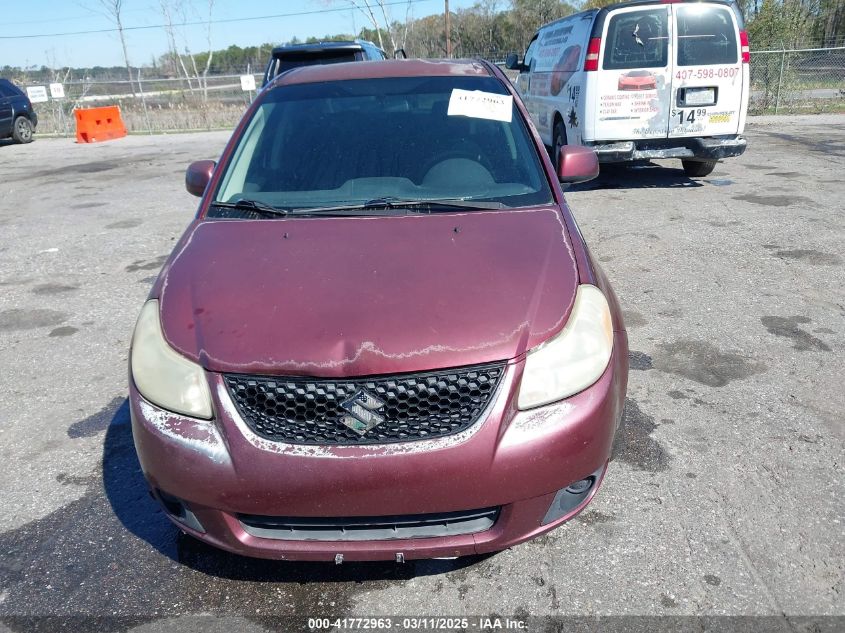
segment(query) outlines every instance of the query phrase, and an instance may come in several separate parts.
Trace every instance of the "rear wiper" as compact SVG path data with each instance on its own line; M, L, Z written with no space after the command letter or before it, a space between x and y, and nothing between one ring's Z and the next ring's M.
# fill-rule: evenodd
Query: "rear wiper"
M466 209L485 210L506 208L501 202L479 201L456 198L428 199L406 199L395 197L383 197L373 199L359 204L308 208L308 207L299 208L291 213L296 214L327 214L371 210L418 209L424 208L457 209Z
M213 201L212 205L217 207L237 209L255 212L267 216L275 216L284 217L290 214L291 209L283 207L276 207L257 200L247 199L241 198L234 202Z

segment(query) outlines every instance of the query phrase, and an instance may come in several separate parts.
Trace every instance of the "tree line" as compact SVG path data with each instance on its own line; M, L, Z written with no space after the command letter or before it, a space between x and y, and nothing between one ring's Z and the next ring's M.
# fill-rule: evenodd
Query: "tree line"
M242 47L235 45L222 49L213 49L209 28L207 51L197 52L188 51L185 38L178 25L189 14L190 0L159 0L160 8L166 20L169 50L145 64L120 66L79 69L47 67L24 69L7 66L0 68L0 75L13 78L23 76L30 81L48 81L89 78L94 80L137 79L139 72L146 77L182 77L202 88L205 75L251 72L260 73L268 61L271 49L277 45L360 38L372 41L381 46L390 58L401 47L409 57L445 57L447 49L443 13L414 19L410 14L410 2L407 8L393 3L386 7L384 0L319 0L324 4L344 4L366 16L367 25L357 33L343 33ZM576 5L562 0L479 0L469 8L450 12L452 57L492 57L500 60L510 51L522 52L536 29L541 25L581 10L613 4L606 0L584 0ZM845 0L737 0L745 19L753 50L845 45ZM214 0L206 0L205 11L210 24ZM114 5L114 0L102 0L104 4Z

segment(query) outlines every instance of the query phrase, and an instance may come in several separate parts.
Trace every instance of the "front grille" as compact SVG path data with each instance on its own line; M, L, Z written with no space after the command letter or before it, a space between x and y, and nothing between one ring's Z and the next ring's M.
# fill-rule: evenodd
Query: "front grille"
M269 440L298 444L325 445L354 445L404 442L442 437L463 431L476 422L490 401L504 372L504 363L433 372L353 379L324 379L224 374L224 381L240 414L253 432Z
M499 508L488 508L480 510L430 514L370 517L328 518L274 517L255 515L239 515L238 518L244 530L250 535L263 538L303 541L364 541L443 537L478 533L488 530L494 525L499 513Z

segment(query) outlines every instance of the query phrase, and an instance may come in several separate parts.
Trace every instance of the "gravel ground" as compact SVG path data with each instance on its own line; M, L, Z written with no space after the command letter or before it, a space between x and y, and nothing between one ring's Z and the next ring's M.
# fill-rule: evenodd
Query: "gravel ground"
M183 188L183 171L190 160L218 156L228 133L140 136L85 147L64 139L40 139L28 146L0 144L0 472L0 630L275 631L268 616L319 616L359 614L500 615L778 616L782 619L726 620L733 629L743 621L762 630L840 630L845 627L843 494L845 303L843 279L845 116L766 118L750 122L747 155L721 163L710 178L686 179L676 161L639 169L606 170L599 179L567 194L586 239L619 293L629 330L632 368L624 431L603 488L585 514L549 535L492 557L455 561L333 566L266 562L225 555L179 535L147 497L132 444L125 398L127 351L135 317L161 264L197 206ZM681 617L637 622L703 630L698 620ZM26 619L29 615L110 617L100 621Z

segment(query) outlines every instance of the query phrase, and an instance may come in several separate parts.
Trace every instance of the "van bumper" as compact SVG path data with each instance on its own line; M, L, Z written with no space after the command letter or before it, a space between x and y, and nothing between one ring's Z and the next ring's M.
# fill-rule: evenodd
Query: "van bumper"
M744 153L747 146L746 137L739 135L728 136L658 139L606 143L602 142L585 143L596 151L600 162L607 163L628 162L644 160L678 158L685 159L714 160L739 156Z

